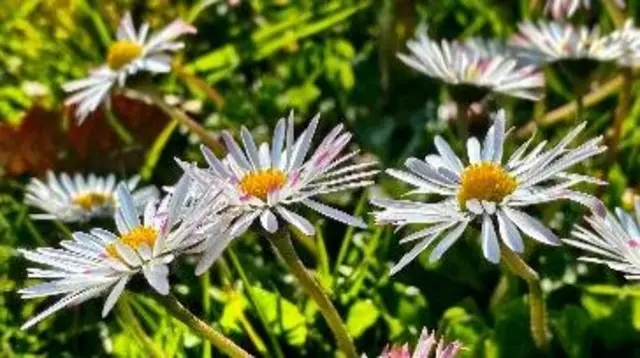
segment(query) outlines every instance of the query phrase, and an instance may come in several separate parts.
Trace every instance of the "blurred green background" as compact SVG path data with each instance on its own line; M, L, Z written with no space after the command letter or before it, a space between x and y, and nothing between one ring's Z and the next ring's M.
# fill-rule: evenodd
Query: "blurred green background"
M5 0L0 2L0 291L0 357L47 356L53 357L148 356L143 340L159 346L167 357L211 357L219 354L143 294L126 295L129 309L100 319L100 299L61 312L27 332L19 331L20 324L50 301L21 301L15 291L25 285L25 263L16 253L15 248L57 244L70 229L55 223L30 221L30 209L21 203L24 185L31 176L40 176L47 170L142 175L144 180L159 186L172 184L181 173L173 158L202 162L197 141L153 106L124 95L113 96L111 112L121 125L118 131L108 117L97 113L79 127L70 122L60 85L85 75L87 70L101 63L121 16L130 9L137 25L147 20L155 30L179 16L198 27L198 35L184 38L186 50L178 55L175 74L152 79L160 92L214 132L248 126L259 139L266 140L275 122L293 108L301 124L318 112L322 112L321 133L342 121L355 135L355 143L385 168L400 166L408 156L423 156L433 151L432 138L440 133L462 153L463 144L456 140L456 130L443 109L451 101L444 86L403 66L394 56L420 26L433 37L462 38L477 36L508 38L520 21L542 17L540 5L527 0L385 0L357 1L227 0L191 1ZM370 226L365 232L312 216L320 229L316 237L297 236L298 251L330 294L362 353L375 357L388 342L414 342L423 326L435 329L448 340L460 340L465 346L463 357L541 357L530 337L525 283L483 259L476 232L470 232L436 265L421 257L393 278L388 276L389 266L406 251L391 228ZM194 311L255 355L277 357L334 357L336 345L318 310L300 290L264 239L249 234L237 241L209 273L198 279L189 260L172 270L173 291ZM529 240L525 259L542 276L553 339L549 357L640 357L640 288L601 267L577 263L575 249L536 246ZM576 124L575 115L552 112L574 99L574 89L550 68L545 70L548 82L546 97L539 104L500 97L496 103L506 109L515 131L507 150L513 150L538 122L537 140L556 141ZM629 207L640 180L640 131L636 130L640 105L634 96L629 117L625 120L618 153L612 158L605 154L576 169L611 181L605 189L583 189L601 196L609 207ZM381 173L378 186L369 190L325 198L345 210L367 216L369 195L401 195L407 189ZM611 91L583 114L589 125L581 139L600 134L609 136L617 101L617 91ZM579 206L562 203L542 206L536 213L564 238L585 213ZM575 17L574 21L600 26L605 31L615 28L610 16L598 3L592 12ZM592 89L596 91L619 74L606 68L595 73ZM640 1L628 1L626 14L638 17ZM487 128L487 118L478 118L474 126L479 134ZM140 325L124 325L123 316L134 314Z

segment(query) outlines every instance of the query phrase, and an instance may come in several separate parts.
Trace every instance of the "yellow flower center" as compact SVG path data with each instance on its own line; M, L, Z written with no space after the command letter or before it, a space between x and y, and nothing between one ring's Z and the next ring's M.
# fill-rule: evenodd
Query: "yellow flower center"
M287 181L286 175L281 171L277 169L268 169L250 173L244 176L240 182L240 187L244 193L264 200L266 199L269 192L280 189Z
M135 250L139 248L141 245L145 244L152 248L159 233L153 228L142 226L140 226L135 228L126 234L119 237L118 241L123 244L126 245ZM113 257L118 258L119 256L116 248L114 243L110 243L112 244L107 245L105 251L107 255Z
M85 194L78 195L73 198L73 203L79 205L83 209L87 211L91 210L93 208L102 206L112 201L111 195L102 193L87 193Z
M140 56L142 52L142 47L138 43L130 41L117 41L111 45L108 51L107 58L107 63L110 68L114 70L118 70L128 64L132 61Z
M457 194L458 201L461 207L465 208L466 202L471 199L476 199L480 201L489 201L497 203L501 202L504 198L516 190L517 186L516 180L503 168L497 164L488 162L486 163L476 164L470 165L465 168L461 176L460 187Z

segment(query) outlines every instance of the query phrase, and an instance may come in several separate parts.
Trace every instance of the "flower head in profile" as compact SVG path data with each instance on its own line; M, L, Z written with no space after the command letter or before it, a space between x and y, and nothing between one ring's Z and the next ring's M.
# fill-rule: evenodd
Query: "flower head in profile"
M380 358L428 358L432 357L437 358L454 358L458 357L462 346L459 342L453 342L445 345L443 340L439 340L435 335L435 331L431 333L424 327L417 344L413 352L413 354L407 345L386 347L379 357Z
M344 131L344 125L340 124L330 131L315 150L311 151L313 137L319 122L319 116L314 117L307 128L296 139L294 135L294 120L292 112L288 119L280 119L275 128L271 145L264 143L257 145L248 129L243 126L241 135L244 151L227 131L222 136L230 154L220 161L208 148L202 146L202 152L210 168L203 169L185 165L185 169L203 187L219 187L227 204L223 216L232 217L229 232L231 238L241 235L258 218L261 225L269 234L279 230L281 220L292 225L308 236L314 234L314 225L305 218L292 210L293 205L301 204L327 217L349 225L366 227L364 221L315 200L317 196L370 185L377 170L372 169L376 162L349 164L349 160L358 154L358 150L343 154L353 135ZM201 267L197 272L203 272L208 267Z
M625 43L619 36L601 35L599 28L577 27L569 23L557 22L547 22L541 21L537 23L527 22L519 24L519 32L511 40L514 47L521 50L520 56L535 63L549 63L564 60L589 60L601 62L615 61L625 53Z
M559 19L566 18L573 16L580 6L581 7L588 9L591 7L591 0L547 0L545 7L545 12L550 13L555 19ZM625 6L624 0L615 0L616 5L622 8Z
M452 85L467 85L511 96L532 100L541 98L544 85L544 76L535 66L522 64L507 51L501 51L502 48L489 41L482 41L475 39L463 43L454 41L443 40L439 43L429 38L425 35L419 35L416 39L408 41L407 46L410 54L398 54L399 59L412 68L429 76L440 80Z
M578 126L552 148L545 150L545 140L527 154L527 150L532 143L533 137L520 147L505 162L504 158L504 144L506 135L504 110L494 115L494 123L481 144L479 140L472 137L467 142L468 164L463 163L445 140L438 136L434 139L438 155L428 155L425 159L409 158L405 164L408 171L389 169L388 174L415 187L409 194L435 194L445 198L437 203L402 200L372 200L373 204L382 209L374 214L379 224L392 224L401 227L411 224L422 224L428 226L403 238L400 243L418 242L392 269L392 274L400 270L427 248L435 245L430 254L430 261L436 261L461 237L467 227L476 220L481 226L481 245L485 258L494 263L500 262L500 240L509 249L520 254L525 249L520 231L543 244L559 245L560 241L553 232L521 209L527 206L565 199L575 201L599 212L603 210L601 202L594 197L571 189L574 185L585 182L602 184L598 179L567 172L570 167L605 150L601 145L602 137L594 138L572 149L569 145L585 127L585 123Z
M135 190L141 178L135 176L128 180L117 183L114 174L104 177L100 177L93 174L86 176L77 173L73 176L63 173L57 176L52 172L48 172L46 183L33 177L26 188L25 203L37 207L46 213L32 214L31 218L43 220L59 220L65 222L84 222L97 217L111 217L114 213L116 205L115 196L116 185L125 185L132 194L134 206L142 209L146 203L158 196L158 190L152 185Z
M627 279L636 280L640 279L640 198L635 203L635 217L617 207L616 213L617 217L610 213L603 217L595 215L587 219L590 229L577 224L572 234L573 239L567 239L563 242L584 250L589 254L580 258L583 261L606 265L611 269L624 273Z
M96 228L88 232L75 232L71 240L60 242L61 248L41 248L33 250L19 250L28 261L44 266L44 268L28 268L28 277L42 279L46 282L19 290L23 299L63 295L57 302L29 320L23 325L23 329L30 327L63 308L79 304L89 299L108 294L102 313L104 317L112 308L131 278L138 273L142 273L149 285L159 293L165 295L169 292L168 265L176 256L200 243L206 235L200 228L207 213L208 201L189 210L189 220L180 219L185 215L184 202L189 185L189 178L184 178L175 186L175 191L160 202L153 200L146 205L141 219L131 195L124 184L119 185L116 192L118 207L114 217L118 233Z
M116 40L110 45L106 57L106 63L91 72L87 78L69 82L64 85L64 90L73 94L65 101L66 105L76 105L75 115L80 123L103 102L107 99L114 85L124 86L128 77L142 71L153 73L166 73L171 71L171 57L169 53L183 48L184 44L174 40L184 34L197 32L194 27L178 19L156 33L149 35L149 25L145 22L139 30L135 29L131 15L128 11L121 21L117 31Z

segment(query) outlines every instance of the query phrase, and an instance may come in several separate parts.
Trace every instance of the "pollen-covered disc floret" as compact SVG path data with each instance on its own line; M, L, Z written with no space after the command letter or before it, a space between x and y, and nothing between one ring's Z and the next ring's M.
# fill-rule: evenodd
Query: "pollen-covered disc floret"
M56 176L53 172L48 172L46 182L33 178L26 187L25 203L36 207L45 212L41 214L33 214L31 218L45 220L58 220L66 222L84 222L96 217L109 217L114 214L116 203L114 199L115 189L118 184L113 174L105 177L101 177L91 174L85 176L78 174L71 176L65 173ZM122 181L132 193L134 203L137 208L141 208L150 200L158 197L158 191L153 185L136 189L139 182L139 177L135 176L126 181Z
M23 325L24 330L63 308L79 304L91 298L108 294L103 309L103 316L109 312L133 275L142 273L151 287L161 294L169 294L168 270L168 265L178 255L198 247L212 233L208 230L214 221L209 214L209 208L219 193L212 190L200 194L201 201L187 205L187 194L190 189L190 179L184 176L169 194L159 202L155 200L146 203L141 220L139 211L126 185L120 183L115 194L115 200L118 204L114 218L118 233L96 228L86 232L74 232L71 240L62 241L59 248L41 248L34 250L19 250L27 260L45 267L28 269L29 277L46 281L19 291L24 299L63 295L57 302L32 318Z
M462 172L460 176L460 187L457 194L458 201L461 207L464 208L468 200L488 201L498 203L500 203L517 188L517 183L514 177L500 165L492 162L473 164L466 167Z
M579 258L582 261L606 265L611 269L624 273L626 278L632 280L640 280L640 198L635 201L635 215L631 215L620 208L616 208L616 216L609 212L604 216L594 215L586 219L590 228L576 225L572 235L572 239L563 240L565 243L586 251L587 255Z
M221 187L228 206L224 215L233 217L228 237L241 236L258 217L263 228L270 233L276 232L280 225L278 217L308 235L315 233L313 224L289 208L296 204L301 204L325 216L343 223L360 227L366 226L362 220L314 200L316 196L370 185L372 176L377 173L374 161L352 164L348 161L357 155L358 151L341 154L350 142L351 134L344 131L344 125L340 124L330 131L310 157L306 158L311 149L313 136L319 123L319 116L315 117L296 140L294 136L294 118L292 112L288 119L280 119L275 128L272 143L256 144L249 130L243 127L241 133L244 151L227 131L222 136L230 154L220 161L207 147L202 147L203 154L210 167L206 170L184 164L185 171L191 175L202 188L214 186ZM203 264L197 268L197 273L203 273L220 253L220 246L203 254Z
M107 55L107 65L113 70L119 70L131 63L139 57L143 53L143 49L141 45L135 41L121 40L113 43L109 48Z
M63 88L72 95L64 103L76 106L75 113L79 124L104 101L107 100L114 85L124 86L127 78L139 72L162 73L171 72L171 58L169 54L183 48L185 44L175 41L179 36L189 33L195 33L196 29L192 26L179 19L174 21L163 29L149 36L149 25L145 22L139 30L135 29L130 13L126 13L122 19L118 28L115 41L111 44L106 55L106 63L91 72L87 78L66 83Z
M246 174L240 181L239 186L246 195L256 197L263 200L266 200L269 193L281 189L287 181L286 175L280 169L268 169Z
M521 209L526 206L558 200L567 199L584 205L599 213L603 210L602 204L595 197L570 189L577 184L584 182L602 184L598 179L566 172L570 167L605 150L601 145L602 137L592 139L573 149L568 147L584 128L584 123L578 126L552 148L545 150L546 142L542 142L527 154L532 138L515 151L508 160L503 161L503 148L506 135L504 111L499 111L494 117L494 123L481 144L477 138L470 138L467 142L468 165L463 163L446 141L439 136L434 140L438 155L428 155L425 159L409 158L406 162L407 171L391 169L386 173L415 187L410 194L433 194L443 196L443 200L435 203L404 200L373 200L372 203L382 209L374 213L376 221L381 224L392 224L401 227L412 224L422 224L428 226L407 236L400 242L418 242L393 268L393 274L405 266L424 250L432 246L430 261L438 260L463 234L468 225L476 220L481 226L481 244L484 256L490 261L496 263L500 260L500 239L507 249L520 253L524 248L521 232L545 244L556 245L561 243L554 233Z
M465 42L443 40L439 43L429 38L425 35L419 35L413 40L407 42L409 54L398 54L399 59L406 64L416 70L452 85L469 85L511 96L532 100L541 98L544 85L544 77L537 67L523 63L513 56L504 46L500 46L491 41L478 39L471 39Z

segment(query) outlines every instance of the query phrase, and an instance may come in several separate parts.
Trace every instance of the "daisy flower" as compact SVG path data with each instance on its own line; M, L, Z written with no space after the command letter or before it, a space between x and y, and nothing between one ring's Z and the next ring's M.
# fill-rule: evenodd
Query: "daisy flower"
M101 177L91 174L85 177L77 173L73 176L63 173L57 176L49 170L46 183L33 177L26 188L25 203L36 207L47 213L41 214L31 214L32 218L42 220L59 220L65 222L84 222L97 217L108 217L113 216L116 204L114 200L115 189L118 184L113 173L106 177ZM120 182L128 188L133 193L133 203L136 208L142 208L151 200L158 196L158 190L153 186L148 186L135 190L140 180L140 176L135 176L128 180Z
M73 94L65 101L65 105L77 105L75 113L80 123L104 101L108 99L108 96L114 85L124 86L127 77L143 71L154 73L166 73L171 71L171 57L168 53L184 48L184 43L173 41L178 37L187 33L192 34L196 32L195 28L181 20L177 19L161 30L149 36L149 26L146 22L136 32L131 15L128 11L121 21L117 31L116 40L110 45L106 57L106 63L91 72L87 78L66 83L63 87L65 91Z
M308 126L296 140L294 136L294 118L292 112L288 119L281 118L276 125L271 145L264 143L258 146L247 128L243 127L241 133L244 151L227 131L222 136L229 153L223 160L218 159L207 147L202 146L202 152L209 166L207 170L183 164L186 171L192 175L196 182L205 187L219 187L227 204L224 215L233 218L229 230L229 240L244 233L254 221L259 219L261 225L268 233L275 233L280 227L279 218L292 225L307 235L314 235L314 225L305 218L290 209L295 204L301 204L327 217L349 225L366 228L364 221L315 200L315 196L368 186L373 183L371 179L378 171L372 168L377 163L371 162L352 164L345 164L358 154L357 150L341 155L353 135L344 131L344 124L337 125L322 141L310 157L305 159L311 148L311 142L319 121L319 115L313 118ZM203 272L207 268L202 267L198 272Z
M636 28L632 19L625 22L623 27L614 31L609 36L616 41L620 41L623 50L621 55L617 59L617 64L623 67L638 67L640 64L640 29Z
M536 24L529 21L519 24L519 33L514 36L511 41L514 47L523 50L519 56L538 63L547 63L564 60L590 60L602 62L614 61L624 54L625 48L625 42L621 40L619 36L602 36L598 27L592 29L585 27L577 27L569 23L555 22L545 22L541 21Z
M116 194L119 205L114 217L118 233L96 228L88 232L75 232L71 240L60 242L61 248L41 248L34 250L19 250L28 261L45 266L45 268L28 268L28 278L38 278L47 281L18 291L24 299L52 296L64 295L59 301L26 322L21 328L28 328L63 308L79 304L89 299L108 293L102 312L103 318L110 311L132 277L141 272L151 287L164 296L169 293L168 264L184 251L200 243L208 233L199 229L208 215L207 207L217 194L213 192L205 194L203 198L208 199L189 211L190 220L179 219L185 209L183 204L188 190L190 179L183 177L177 185L174 192L159 203L155 200L148 203L144 210L143 219L140 218L131 195L124 184L119 184Z
M470 224L477 220L481 227L481 244L484 256L494 264L500 261L500 240L510 249L518 253L523 252L524 246L520 231L538 241L549 245L559 245L560 241L554 233L533 217L522 211L522 207L564 199L572 200L598 211L602 211L602 204L594 197L570 189L575 185L582 182L604 184L597 179L567 172L570 167L605 150L601 145L602 137L594 138L573 149L567 147L585 127L585 123L579 125L551 149L545 150L546 140L525 155L533 137L513 153L507 161L503 163L503 148L506 135L504 111L499 111L494 117L495 123L489 130L482 144L475 137L467 140L468 164L464 164L445 140L438 136L434 139L438 155L428 155L424 160L409 158L405 164L408 171L389 169L388 174L415 187L409 194L433 194L445 197L440 202L431 203L403 200L373 200L372 203L383 209L374 214L378 224L394 224L400 227L411 224L424 224L428 226L403 238L400 243L419 241L392 269L392 275L400 270L427 248L438 241L430 255L430 261L436 261L459 239Z
M519 64L518 60L507 52L498 51L500 47L488 41L472 40L467 43L443 40L439 43L429 38L425 35L420 35L416 39L408 41L407 46L410 54L398 54L399 59L411 68L452 85L469 85L483 89L525 99L534 100L541 98L544 85L544 76L535 66Z
M545 13L551 13L554 18L559 19L573 16L577 9L581 6L587 9L591 8L591 0L547 0L545 7ZM615 0L616 5L622 9L625 5L624 0Z
M604 217L595 215L587 219L591 230L577 224L572 234L574 239L565 239L565 243L587 251L589 256L581 257L579 260L606 265L613 270L623 272L626 278L632 280L640 279L640 200L636 200L635 205L635 218L620 208L616 209L617 220L613 214L609 213Z
M427 358L431 357L440 358L454 358L458 357L462 346L459 342L444 344L444 341L438 339L435 335L435 331L431 333L424 327L417 344L413 352L413 354L407 345L386 347L379 357L380 358Z

